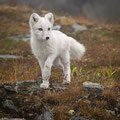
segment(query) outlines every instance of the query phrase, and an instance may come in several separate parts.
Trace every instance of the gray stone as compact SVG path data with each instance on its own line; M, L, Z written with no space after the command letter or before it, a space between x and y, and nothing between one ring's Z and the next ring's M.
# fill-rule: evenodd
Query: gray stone
M25 81L18 81L17 80L16 85L30 85L36 82L35 80L27 80Z
M53 30L58 30L58 32L61 28L61 25L57 25L53 27Z
M26 120L23 118L1 118L0 120Z
M98 26L98 27L93 28L96 30L102 30L104 28L102 26Z
M0 58L5 59L15 59L22 58L22 56L10 55L0 55Z
M9 84L5 84L4 87L6 91L11 92L16 92L16 90L15 90L13 85L11 84L12 85Z
M88 119L79 115L77 115L73 116L70 120L91 120L93 119Z
M72 25L73 33L74 33L87 31L87 27L85 26L83 26L77 23L75 23Z
M18 88L20 88L16 85L14 88L15 92L18 93Z
M17 111L17 109L14 104L11 100L7 100L2 103L4 108L18 112Z
M53 113L49 111L47 111L45 112L38 117L38 120L54 120Z
M84 88L90 89L94 89L103 90L104 88L104 86L98 83L86 82L83 83Z
M9 37L9 39L17 40L17 41L21 40L28 41L30 40L30 36L32 36L30 34L27 34L23 35L17 35Z
M35 84L31 86L33 87L32 88L40 90L40 85Z

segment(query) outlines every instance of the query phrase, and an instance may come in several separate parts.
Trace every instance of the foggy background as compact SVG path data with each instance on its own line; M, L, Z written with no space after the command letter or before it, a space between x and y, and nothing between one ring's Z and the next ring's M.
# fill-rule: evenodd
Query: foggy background
M80 15L92 18L93 19L100 19L98 18L105 19L113 19L120 20L120 0L0 0L0 3L5 3L17 5L25 5L29 6L33 8L43 8L49 10L54 10L59 12L60 11L70 14L75 15Z

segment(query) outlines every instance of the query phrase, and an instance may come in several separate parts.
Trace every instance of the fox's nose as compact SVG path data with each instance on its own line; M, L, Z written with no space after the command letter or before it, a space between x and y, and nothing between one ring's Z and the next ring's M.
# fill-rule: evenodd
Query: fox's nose
M46 40L50 39L48 38L50 37L46 37Z

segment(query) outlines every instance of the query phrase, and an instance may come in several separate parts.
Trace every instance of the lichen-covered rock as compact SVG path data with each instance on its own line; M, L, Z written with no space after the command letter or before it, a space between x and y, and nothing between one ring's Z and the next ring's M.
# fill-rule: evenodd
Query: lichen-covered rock
M76 23L72 25L73 33L82 32L86 31L87 29L87 27L85 26L83 26L77 23Z
M55 120L52 112L48 111L46 111L38 117L38 120Z
M14 86L14 84L5 84L4 87L7 92L13 92L11 93L17 92Z
M29 41L30 39L30 34L27 34L23 35L17 35L9 37L9 39L20 41L19 40Z
M10 55L0 55L0 58L5 59L15 59L22 58L22 56Z
M1 118L0 120L26 120L23 118Z
M104 88L104 86L98 83L86 82L83 83L84 88L90 89L94 89L103 90Z
M12 100L6 100L3 102L2 103L5 110L8 114L11 114L15 117L19 117L18 110L16 106L14 104Z
M3 107L7 109L13 110L17 112L17 109L14 104L11 100L5 100L3 103Z
M54 83L51 83L50 88L46 90L41 89L40 86L42 80L40 76L38 80L36 80L20 81L12 83L6 83L0 86L0 94L1 92L0 99L1 103L0 104L0 109L5 115L0 118L6 117L7 119L8 117L11 118L21 117L29 120L30 119L38 119L38 116L40 120L53 120L54 118L52 113L48 111L44 112L46 109L46 102L47 104L47 105L51 106L55 105L54 106L59 104L59 101L55 99L47 98L49 99L43 99L44 97L45 92L50 92L63 91L67 89L68 89L67 85ZM2 109L1 107L2 105Z

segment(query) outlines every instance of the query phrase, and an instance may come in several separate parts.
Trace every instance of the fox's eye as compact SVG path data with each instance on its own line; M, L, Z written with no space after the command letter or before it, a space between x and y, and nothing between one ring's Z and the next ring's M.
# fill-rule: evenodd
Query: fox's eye
M42 28L38 28L39 32L40 31L44 30Z
M48 32L50 29L51 28L48 28Z

